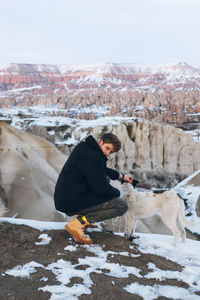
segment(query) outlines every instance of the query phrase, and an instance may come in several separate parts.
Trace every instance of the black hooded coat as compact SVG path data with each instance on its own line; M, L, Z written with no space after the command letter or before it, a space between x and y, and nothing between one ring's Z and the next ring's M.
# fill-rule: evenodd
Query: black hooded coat
M54 196L55 206L57 210L65 213L70 216L81 210L104 202L116 197L120 196L119 190L110 185L107 180L106 176L109 176L113 180L119 179L119 173L112 169L106 167L107 158L96 141L92 136L88 136L85 141L78 144L73 150L61 171L56 184Z

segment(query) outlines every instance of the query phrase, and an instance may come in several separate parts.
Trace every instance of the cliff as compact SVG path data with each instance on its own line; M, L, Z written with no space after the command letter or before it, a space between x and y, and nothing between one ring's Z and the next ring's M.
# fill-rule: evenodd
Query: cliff
M194 140L191 135L187 134L182 130L169 125L162 125L158 123L136 118L119 118L103 118L92 121L79 121L73 120L72 126L68 123L65 128L64 123L62 126L52 127L48 126L49 133L55 138L57 145L61 145L62 150L64 143L69 144L71 140L76 144L87 135L93 134L98 139L103 132L108 131L112 132L118 136L122 143L122 149L117 153L112 155L109 161L109 165L123 171L133 170L148 171L152 170L156 171L160 171L164 170L168 172L177 173L188 175L192 174L200 168L200 160L199 155L200 147L200 143ZM73 145L64 147L68 154Z

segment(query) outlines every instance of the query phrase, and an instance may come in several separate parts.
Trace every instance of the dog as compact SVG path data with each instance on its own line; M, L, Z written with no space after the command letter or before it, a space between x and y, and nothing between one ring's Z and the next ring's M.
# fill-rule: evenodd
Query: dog
M184 212L185 205L183 199L176 192L172 190L166 191L162 193L146 192L142 192L135 190L138 181L134 180L132 184L123 181L122 188L122 197L127 201L128 205L128 209L125 215L125 236L131 240L134 238L134 234L137 222L138 219L152 216L156 214L160 214L162 219L164 223L170 230L174 236L173 245L176 246L180 235L181 236L182 242L186 242L186 237L185 226L194 226L197 222L188 222L185 217Z

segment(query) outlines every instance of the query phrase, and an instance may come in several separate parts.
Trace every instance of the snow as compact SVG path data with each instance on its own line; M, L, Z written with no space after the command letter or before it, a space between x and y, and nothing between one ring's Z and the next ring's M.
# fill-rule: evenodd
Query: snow
M188 228L188 230L194 233L196 233L200 235L200 217L197 216L196 211L197 202L200 196L200 185L198 184L193 184L192 182L196 177L200 177L200 170L199 170L195 172L195 173L188 177L176 186L173 189L178 193L179 193L182 198L187 200L187 203L188 207L186 208L186 212L192 216L188 217L187 216L188 221L196 221L197 223L196 225ZM199 180L196 181L199 182Z
M76 251L77 249L77 244L76 246L70 245L69 245L65 247L64 250L69 251Z
M186 289L175 286L168 286L156 285L152 286L146 285L141 285L137 283L134 283L124 288L127 292L140 295L144 300L152 300L157 299L157 298L162 296L170 299L185 300L191 299L192 300L199 299L199 296L195 295L191 295L191 293L187 290Z
M66 222L53 222L41 221L25 219L15 218L11 218L4 217L0 218L0 223L3 222L7 222L11 224L24 225L34 228L41 231L48 230L62 230L66 224Z
M43 88L40 86L34 86L32 87L27 87L15 89L3 91L0 92L0 97L2 97L10 94L19 93L26 91L37 89Z
M48 281L48 277L43 277L39 280L41 281L45 281L44 282Z
M42 242L35 242L35 245L44 245L49 244L52 239L51 237L50 237L46 234L42 234L37 238L42 240L40 241Z
M108 63L86 64L74 65L61 65L55 66L59 69L60 73L64 74L70 72L78 72L82 71L82 72L87 74L87 72L92 74L92 77L94 72L101 75L101 74L110 73L112 68L118 67L116 68L120 70L120 73L125 74L130 74L134 72L139 72L153 74L159 73L163 74L167 74L171 79L184 78L199 78L200 71L199 67L191 66L185 63L171 62L172 63L149 64L136 64L132 63L128 64ZM42 66L40 64L40 69Z
M141 252L160 256L177 263L182 266L182 271L172 271L159 269L155 264L151 263L147 265L149 271L144 275L141 274L141 270L138 268L110 262L108 256L130 256L134 259L140 259L140 254L135 255L126 251L116 251L104 250L105 246L94 245L67 245L63 250L63 254L67 251L76 251L81 248L85 249L94 255L82 257L78 259L78 264L64 259L59 259L46 266L33 261L22 265L18 265L11 269L5 271L1 276L7 275L22 278L26 278L31 279L31 275L41 268L53 273L56 277L57 282L56 285L49 285L47 277L43 277L39 280L47 284L38 289L44 292L48 291L51 295L50 299L57 299L61 300L68 299L76 299L83 294L91 294L91 290L93 283L91 276L92 273L102 274L114 278L126 278L131 274L138 278L155 279L161 283L152 286L144 285L135 282L129 285L123 287L128 293L140 295L145 300L156 299L160 296L167 297L171 299L190 299L195 300L200 298L194 293L200 290L200 260L199 241L187 239L186 243L179 242L176 248L172 244L172 236L153 234L145 234L139 233L130 248L132 251L137 248ZM1 218L0 221L4 221L17 224L24 224L40 230L63 229L64 224L57 222L45 222L29 220L6 218ZM186 288L170 285L162 285L162 281L166 279L172 279L186 283L190 287ZM77 277L81 279L81 283L72 285L71 287L65 286L71 282L72 277ZM51 237L45 234L42 234L38 237L45 241L51 242ZM116 285L113 279L112 284ZM83 270L80 266L84 266ZM121 237L124 234L120 233Z
M30 278L30 275L36 272L36 268L43 267L43 265L33 261L31 262L26 264L22 266L23 265L19 265L15 267L12 269L6 271L5 274L16 277L20 277L23 278L25 277Z
M189 130L185 131L185 133L190 134L191 134L194 140L198 142L200 141L200 130L198 129L194 129L196 130Z

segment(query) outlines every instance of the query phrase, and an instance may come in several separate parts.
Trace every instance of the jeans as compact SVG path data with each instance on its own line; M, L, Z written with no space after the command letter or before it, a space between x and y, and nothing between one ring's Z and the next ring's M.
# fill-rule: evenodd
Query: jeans
M108 219L117 217L122 215L127 211L128 207L127 202L122 198L114 198L110 200L94 206L78 211L77 214L79 214L85 216L90 223L99 222Z

